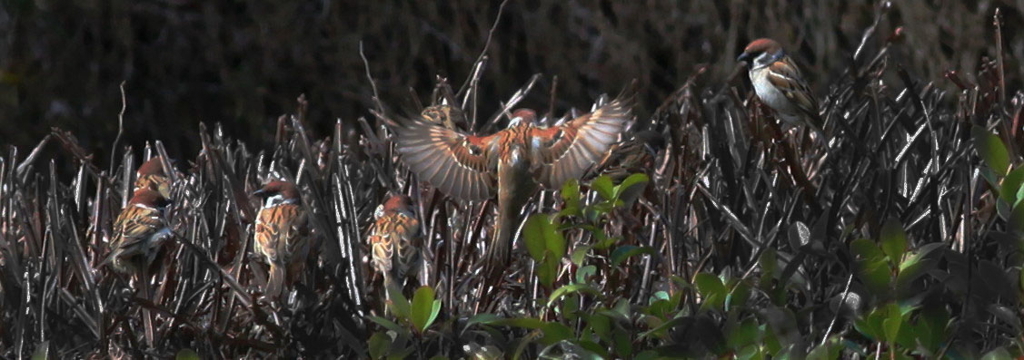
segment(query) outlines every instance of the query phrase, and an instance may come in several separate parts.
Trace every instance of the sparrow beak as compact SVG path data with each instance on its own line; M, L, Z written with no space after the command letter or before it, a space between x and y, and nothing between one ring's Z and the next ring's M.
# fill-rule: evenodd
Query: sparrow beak
M266 197L267 194L265 190L261 189L257 190L250 194L255 197L259 197L261 198Z
M750 57L750 53L744 52L737 57L736 61L739 62L743 62L747 61Z

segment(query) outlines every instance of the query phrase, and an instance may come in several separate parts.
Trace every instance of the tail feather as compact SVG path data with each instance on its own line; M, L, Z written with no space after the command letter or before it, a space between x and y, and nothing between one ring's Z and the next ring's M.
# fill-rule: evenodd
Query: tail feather
M284 280L286 275L284 267L277 266L271 263L269 271L269 276L265 293L265 295L272 298L276 298L280 296L282 292Z

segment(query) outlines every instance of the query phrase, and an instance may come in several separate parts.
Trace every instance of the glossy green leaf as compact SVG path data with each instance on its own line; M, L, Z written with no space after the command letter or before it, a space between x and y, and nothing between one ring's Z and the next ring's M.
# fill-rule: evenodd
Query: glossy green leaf
M558 259L552 256L548 256L536 264L536 272L538 279L542 285L549 288L552 286L558 275L558 269L560 262ZM546 250L547 255L551 253Z
M725 311L732 311L737 308L741 308L745 306L751 294L751 290L749 285L742 281L738 281L732 288L726 298L725 307Z
M386 357L391 346L391 338L384 332L375 332L368 340L368 351L371 359L380 359Z
M597 191L602 198L606 200L614 200L615 196L614 185L610 177L603 175L595 179L591 182L590 186L593 190Z
M880 241L882 250L890 259L894 264L898 264L902 259L902 257L907 247L907 239L902 225L898 219L892 218L886 221L881 230L881 236Z
M581 293L600 297L601 293L597 288L587 284L572 284L563 286L555 290L550 296L546 306L551 307L553 303L557 301L562 297L571 294Z
M875 243L874 241L867 239L855 239L850 244L850 250L857 261L871 261L882 257L884 254Z
M49 340L43 341L37 346L35 352L31 355L31 360L46 360L51 358L50 351ZM179 357L183 352L192 350L184 349L178 352ZM194 358L185 358L185 360L198 359L197 353ZM196 354L193 351L192 354ZM176 359L178 358L176 355Z
M704 301L702 308L705 306L710 306L716 309L722 309L723 307L725 298L727 294L727 290L721 280L717 276L706 273L698 273L695 278L695 283L699 292L702 296Z
M588 283L588 279L596 274L597 268L593 265L587 265L581 267L576 270L576 282L581 284Z
M1002 175L1006 175L1010 162L1009 155L1007 150L1001 139L996 135L989 132L985 128L975 125L972 129L972 134L975 148L979 156L984 160L985 164L997 174Z
M482 313L472 317L468 320L465 326L467 328L473 325L477 324L481 324L488 325L505 319L494 314L488 313Z
M588 254L592 248L590 245L576 245L570 255L570 259L573 264L577 266L582 266Z
M402 334L408 331L399 325L391 320L376 316L368 315L366 318L388 330L393 331L397 333Z
M1011 206L1015 205L1019 199L1018 195L1022 188L1022 184L1024 184L1024 166L1019 166L1007 174L1003 180L999 192L1000 199L1001 199Z
M565 325L557 322L553 322L549 323L545 323L541 328L544 333L544 335L541 340L541 344L549 345L562 340L570 339L574 337L573 331Z
M202 358L194 350L188 349L181 349L175 356L175 360L199 360ZM33 355L33 360L36 360L36 354ZM41 359L47 359L45 357Z
M416 290L413 298L410 319L416 330L423 332L434 320L438 314L435 310L439 311L440 304L439 300L435 300L435 292L430 286L423 286Z
M531 257L536 261L541 261L547 247L546 231L548 230L546 226L548 214L534 214L529 217L523 228L522 233L527 250Z
M646 174L640 173L629 175L620 185L615 187L615 197L623 201L623 206L627 207L631 206L642 193L649 183L649 178Z
M562 186L561 193L561 197L563 201L563 210L559 213L566 215L579 216L581 208L580 204L581 192L579 183L577 179L570 179Z
M397 318L402 319L408 319L410 315L410 311L411 305L408 299L404 295L400 287L394 283L388 282L384 284L389 297L388 303L388 307Z
M630 245L625 245L618 247L612 252L611 257L613 266L618 266L627 259L636 255L645 254L652 255L656 253L655 249L645 246L641 247Z
M754 317L748 317L731 329L731 330L727 337L727 346L734 349L741 348L748 345L759 343L761 336L761 328Z
M997 348L990 351L981 357L982 360L1010 360L1015 359L1005 347L1001 346Z

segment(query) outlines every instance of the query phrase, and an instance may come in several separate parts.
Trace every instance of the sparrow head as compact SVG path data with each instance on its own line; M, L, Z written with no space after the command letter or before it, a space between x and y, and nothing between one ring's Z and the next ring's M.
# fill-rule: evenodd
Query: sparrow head
M518 109L512 113L512 119L510 120L509 127L513 127L517 126L521 124L534 124L536 120L536 113L532 110L523 108L525 109Z
M160 209L166 207L170 202L157 191L146 188L136 190L133 194L133 196L129 201L128 205L140 205L156 209Z
M375 218L379 219L385 215L391 213L403 213L409 216L413 216L413 207L411 198L402 194L394 195L390 197L381 205L378 208L375 212Z
M138 168L137 172L137 176L150 175L166 176L161 160L161 156L155 156L150 159L144 163Z
M426 107L421 113L421 115L430 122L444 126L450 129L456 130L466 125L465 115L462 109L456 106L442 104Z
M743 53L737 59L737 61L748 61L753 59L753 63L750 69L758 69L767 66L784 57L786 55L778 42L768 38L762 38L753 41L745 48Z
M271 207L276 205L288 203L293 204L298 203L301 199L297 187L293 183L285 181L275 180L269 182L260 189L252 193L252 195L266 199L265 207Z

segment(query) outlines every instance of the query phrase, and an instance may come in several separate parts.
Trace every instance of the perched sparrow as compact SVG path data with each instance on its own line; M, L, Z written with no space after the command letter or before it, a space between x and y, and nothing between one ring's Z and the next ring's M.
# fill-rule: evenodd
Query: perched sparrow
M158 253L163 242L172 234L164 219L164 208L168 205L168 201L158 192L147 188L143 188L135 191L133 196L118 216L114 225L114 238L110 245L111 249L110 257L115 271L127 274L138 274L152 263Z
M749 77L760 100L778 113L780 119L790 124L795 125L807 124L820 133L822 129L821 119L818 113L818 105L799 69L792 59L785 53L778 42L765 38L752 41L737 60L742 61L753 59L753 63L749 65Z
M148 188L158 192L166 199L170 199L170 190L171 180L164 171L160 156L155 156L141 165L138 169L136 175L136 179L134 183L134 190L136 190Z
M460 131L466 127L468 123L466 119L465 114L461 108L451 105L443 104L430 106L421 111L421 117L432 123L442 125L448 129Z
M256 253L262 256L269 265L269 277L265 294L270 297L278 297L286 283L290 285L302 273L310 248L310 240L307 215L301 203L301 198L295 184L282 181L272 181L252 194L265 198L265 203L259 212L255 224L254 248Z
M535 123L536 117L534 111L522 109L515 112L508 128L489 136L475 136L439 125L421 116L413 119L400 119L398 123L392 123L397 133L396 144L404 163L421 178L447 194L463 200L484 200L498 194L498 212L495 234L491 240L489 256L497 261L493 266L503 266L508 263L512 237L518 223L521 209L541 183L548 189L558 189L569 178L578 178L603 158L613 143L619 140L620 133L632 118L633 92L630 88L613 101L599 108L594 112L553 127L541 127Z
M367 239L370 244L374 268L384 276L385 284L394 282L400 286L408 271L418 255L420 243L420 224L414 213L410 198L404 195L396 195L391 197L375 211L375 222Z

